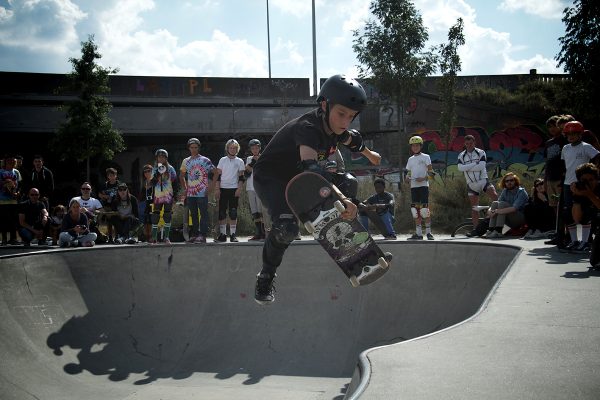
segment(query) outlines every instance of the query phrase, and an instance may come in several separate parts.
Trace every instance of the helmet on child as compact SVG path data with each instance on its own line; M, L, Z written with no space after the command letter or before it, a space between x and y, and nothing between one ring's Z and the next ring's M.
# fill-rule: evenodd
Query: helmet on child
M565 135L571 133L583 133L584 131L584 127L582 123L578 121L571 121L569 122L568 122L564 125L563 132Z
M191 144L195 144L199 146L197 147L200 147L201 143L199 139L195 138L190 138L187 142L188 149Z
M164 149L157 149L155 152L155 157L159 157L157 156L162 155L168 158L168 152Z
M409 140L409 145L418 144L422 145L423 143L423 138L417 135L416 136L412 136Z
M252 139L249 141L249 145L250 147L256 145L260 147L261 147L261 143L260 140L256 139Z
M330 105L339 104L349 108L358 112L360 112L366 107L367 101L366 91L363 88L356 80L345 75L338 74L330 77L322 85L317 98L317 102L319 103L324 100Z

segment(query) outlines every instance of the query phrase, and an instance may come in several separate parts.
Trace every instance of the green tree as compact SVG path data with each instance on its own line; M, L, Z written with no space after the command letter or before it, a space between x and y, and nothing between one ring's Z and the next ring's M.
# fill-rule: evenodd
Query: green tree
M600 106L600 99L598 95L600 88L600 2L593 0L575 0L572 7L564 8L562 21L566 24L565 35L559 39L562 48L556 58L559 66L563 66L567 72L571 74L576 91L578 95L571 99L574 104L576 118L591 120L598 128L598 122Z
M62 160L73 159L87 162L87 180L90 176L90 158L99 157L110 160L118 153L125 149L123 136L118 130L112 127L112 121L108 115L113 105L103 96L110 92L109 83L109 75L118 72L118 69L104 68L97 64L96 60L102 58L92 34L86 42L82 42L81 59L69 58L74 70L67 76L66 86L58 88L59 93L68 93L77 95L75 100L64 105L60 109L66 112L66 121L60 125L50 144L51 148L60 155Z
M461 70L461 61L458 52L458 47L464 45L465 41L463 31L463 22L462 18L458 18L456 24L449 29L448 36L448 42L439 46L439 66L442 77L439 82L439 92L441 100L441 111L439 121L440 136L444 139L446 145L445 158L445 165L448 166L448 153L451 140L451 131L456 119L456 107L455 90L457 77L457 73Z
M398 121L400 144L400 164L403 165L408 147L406 133L404 127L404 121L399 119L404 115L404 105L411 96L421 87L423 79L435 70L435 55L429 51L425 51L425 45L429 35L423 24L421 16L411 1L405 0L371 0L370 10L374 18L367 20L363 32L358 30L354 31L353 47L360 65L358 66L360 77L368 79L380 92L390 97L396 105L398 110Z

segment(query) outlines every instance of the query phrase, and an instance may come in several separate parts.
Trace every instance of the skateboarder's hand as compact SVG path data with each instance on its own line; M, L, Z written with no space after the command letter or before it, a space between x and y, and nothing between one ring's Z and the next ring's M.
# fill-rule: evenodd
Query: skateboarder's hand
M348 219L350 220L355 218L357 213L357 206L348 199L345 199L343 202L346 208L346 210L345 211L341 213L342 218L344 219Z

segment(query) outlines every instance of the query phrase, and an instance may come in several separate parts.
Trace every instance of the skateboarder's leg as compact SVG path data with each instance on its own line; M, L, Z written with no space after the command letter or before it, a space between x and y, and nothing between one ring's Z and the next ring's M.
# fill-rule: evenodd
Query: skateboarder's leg
M198 203L198 207L200 219L199 224L199 232L195 232L205 237L207 236L208 230L209 217L208 214L208 197L197 197Z

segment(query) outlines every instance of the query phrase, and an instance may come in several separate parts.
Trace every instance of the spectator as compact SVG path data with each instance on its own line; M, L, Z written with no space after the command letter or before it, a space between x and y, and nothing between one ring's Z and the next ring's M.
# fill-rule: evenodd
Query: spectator
M99 224L100 214L105 210L101 202L92 196L92 186L88 181L81 184L81 196L75 197L73 198L77 200L81 207L81 211L87 216L89 224L90 231L96 233L98 243L105 243L107 240L107 236L99 230ZM110 206L105 209L110 211Z
M263 216L265 213L261 202L254 189L253 180L253 168L260 156L261 146L261 142L257 139L253 139L249 141L249 146L251 153L251 155L247 157L244 174L246 178L246 187L248 199L252 216L253 216L255 227L255 234L248 241L263 240L266 238L265 229L263 222Z
M90 247L94 246L97 235L94 233L89 231L88 220L87 216L81 212L81 207L79 203L76 199L72 199L69 204L69 208L68 212L63 219L61 230L58 243L60 247L75 247L79 246Z
M33 170L31 176L31 181L29 182L30 188L36 187L40 193L40 201L42 201L48 211L50 206L50 200L54 192L55 184L53 174L48 168L44 166L44 158L40 155L35 155L33 158Z
M367 199L362 206L365 210L370 210L375 211L385 226L387 232L382 232L385 239L396 239L396 234L393 227L394 219L394 205L395 207L394 196L392 193L385 191L385 180L381 178L377 178L374 182L374 186L376 193ZM363 212L360 215L360 220L363 226L368 230L369 219L367 214Z
M590 266L592 270L599 271L600 267L600 183L599 185L600 174L597 166L591 163L586 163L577 168L576 174L578 181L574 184L572 188L574 196L573 219L581 221L590 221L595 230L590 257ZM585 244L575 247L572 251L582 252L587 251ZM582 234L582 243L588 242Z
M411 192L411 211L416 227L416 232L408 239L415 240L423 240L422 225L422 221L425 221L427 240L434 240L431 230L431 214L428 206L429 190L429 177L433 175L433 169L429 155L422 153L423 139L419 136L413 136L408 140L413 154L408 160L406 165L407 175L406 180L410 182Z
M225 149L226 156L222 157L217 166L217 176L215 190L215 197L219 202L219 227L220 233L215 242L225 242L227 239L227 214L229 214L230 242L238 242L236 235L238 201L241 194L241 188L245 179L244 174L245 167L244 162L241 158L237 157L240 149L239 143L235 139L231 139L226 142Z
M19 195L18 179L15 168L16 160L11 154L4 157L4 166L0 170L0 230L2 234L2 245L8 244L13 245L19 244L16 238L18 215L17 207ZM10 234L10 241L8 238Z
M564 145L568 143L557 123L560 117L558 116L551 116L546 122L546 126L551 137L545 144L544 154L545 162L545 170L544 183L550 206L557 210L558 202L562 189L562 182L565 170L565 166L561 159L561 152Z
M566 135L568 143L563 148L561 152L561 158L565 164L565 175L563 189L563 193L562 216L569 231L572 229L574 224L572 211L573 199L571 185L577 181L576 170L581 164L590 162L597 163L600 158L600 152L591 145L581 140L584 129L583 125L577 121L571 121L564 124L563 133ZM564 248L564 242L556 244L561 248ZM573 235L569 233L571 240Z
M15 165L15 171L17 175L17 184L20 189L21 195L25 196L24 192L25 186L26 186L24 181L23 180L23 156L19 155L15 155L16 164ZM23 200L24 201L29 199L24 197Z
M19 219L19 234L26 247L30 246L33 239L37 240L37 245L47 245L46 238L49 231L49 215L43 202L40 201L40 193L37 188L31 188L28 193L29 199L21 203L20 202Z
M144 239L147 243L151 241L152 229L152 219L151 221L154 186L152 179L153 167L149 163L143 166L141 189L139 199L140 210L139 215L142 215L142 221L144 225Z
M573 201L572 212L573 224L568 226L568 230L571 240L564 250L577 253L586 253L590 250L589 241L592 224L598 211L597 205L600 192L600 187L598 184L599 174L598 169L593 163L585 163L576 168L576 174L577 181L571 184L570 189L573 195ZM581 225L581 238L578 237L577 225Z
M524 236L525 239L535 239L548 236L549 231L553 230L555 222L555 210L550 206L543 179L537 178L534 183L529 202L525 207L524 212L526 222L529 229L527 233Z
M480 194L485 192L491 201L497 200L498 196L493 184L489 181L486 168L487 159L485 151L475 147L475 138L471 135L465 135L464 140L465 150L458 155L458 170L464 173L467 184L468 197L471 205L471 214L474 230L466 235L469 236L477 236L476 228L479 222L479 213L476 208L479 204L479 198Z
M526 191L520 184L520 178L512 172L508 172L503 176L498 186L503 189L497 201L493 201L487 215L490 219L488 232L485 235L486 238L499 238L503 237L502 230L505 224L511 228L519 228L525 223L524 208L528 203L529 197Z
M112 211L118 212L118 215L112 216L111 219L116 230L115 241L114 239L115 244L121 244L125 243L130 244L134 244L138 242L136 236L129 233L138 226L139 222L138 205L137 198L129 193L128 185L122 181L118 186L117 196L113 200L111 207Z
M110 209L112 202L117 194L117 188L119 184L118 175L118 171L114 168L107 168L105 172L107 181L101 186L99 194L98 194L103 207L103 208ZM108 243L110 244L114 243L113 236L114 227L111 222L110 218L102 218L107 222L108 239Z
M53 245L58 245L58 237L62 226L62 222L66 213L66 208L63 204L59 204L53 208L50 218L50 228L49 230Z
M152 173L152 181L154 182L153 199L153 210L151 218L152 223L151 238L151 243L156 245L158 237L158 226L161 210L163 213L163 219L164 223L162 239L164 243L170 245L170 233L173 202L177 184L177 175L175 170L168 162L168 152L164 149L158 149L155 153L156 163Z
M215 168L210 159L199 154L201 143L199 139L195 138L190 138L187 143L190 156L184 159L180 168L180 183L183 189L183 199L186 203L189 211L191 213L192 225L189 242L192 243L206 243L206 238L208 231L208 194L212 189L210 182L213 172Z

